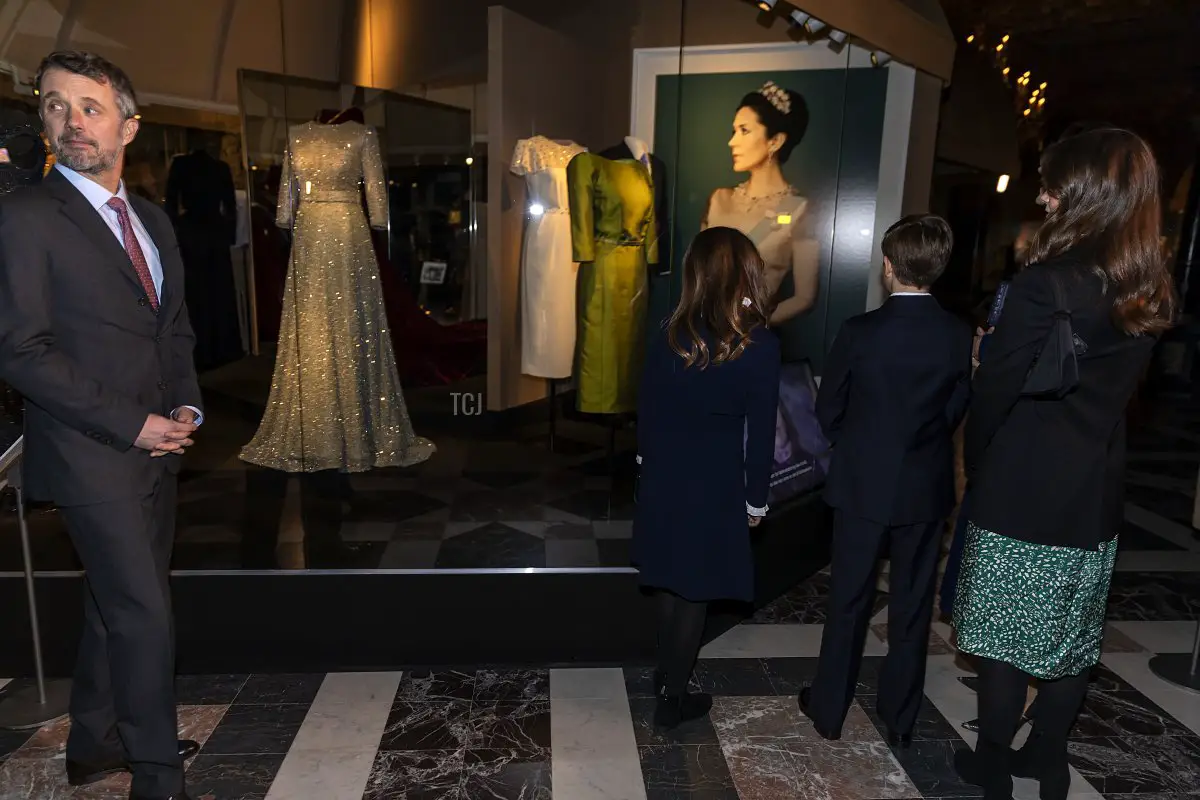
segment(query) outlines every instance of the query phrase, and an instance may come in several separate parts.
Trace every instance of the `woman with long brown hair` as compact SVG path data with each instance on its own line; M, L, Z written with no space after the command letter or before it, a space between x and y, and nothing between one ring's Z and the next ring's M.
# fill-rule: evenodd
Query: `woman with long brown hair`
M1029 266L1012 280L1002 315L977 373L965 436L965 458L972 485L970 517L954 614L959 650L976 656L980 675L978 748L955 755L961 777L985 788L985 800L1011 800L1013 775L1039 779L1042 800L1064 800L1071 784L1066 742L1086 693L1088 673L1099 661L1106 603L1123 514L1124 413L1157 339L1173 322L1175 299L1160 240L1159 172L1152 152L1142 139L1125 130L1102 127L1063 139L1046 150L1040 164L1046 220L1032 239L1026 258ZM1010 750L1031 677L1038 680L1037 708L1029 741L1018 753Z
M708 713L712 697L686 692L701 641L708 603L718 599L753 600L753 568L749 531L766 516L780 381L780 342L767 326L771 312L763 262L751 240L733 228L713 227L699 233L684 257L682 295L673 315L652 334L639 396L638 433L639 488L633 530L633 558L642 584L658 593L659 620L656 725L666 729Z

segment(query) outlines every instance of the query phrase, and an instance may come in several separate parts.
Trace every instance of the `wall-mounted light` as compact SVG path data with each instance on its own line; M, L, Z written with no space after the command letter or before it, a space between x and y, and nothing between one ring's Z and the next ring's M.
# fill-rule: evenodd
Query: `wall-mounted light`
M888 64L892 59L891 55L883 52L873 51L870 56L872 65L876 67L882 67Z
M847 32L835 29L829 32L828 39L840 46L846 43L848 36Z
M1003 174L998 177L996 188L996 193L1004 193L1007 189L1009 184L1010 178L1009 174Z

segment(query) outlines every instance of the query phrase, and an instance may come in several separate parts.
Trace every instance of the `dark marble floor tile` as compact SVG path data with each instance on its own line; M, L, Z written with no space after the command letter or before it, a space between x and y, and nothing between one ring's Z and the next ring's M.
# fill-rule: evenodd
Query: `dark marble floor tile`
M501 568L538 568L546 566L546 556L544 540L499 522L492 522L479 528L446 539L439 550L435 563L438 569ZM523 519L517 516L509 519Z
M206 743L203 753L213 755L286 754L307 714L308 705L292 704L288 705L238 705L230 706Z
M472 744L471 725L471 703L455 701L433 702L418 702L398 701L393 704L380 744L380 750L399 751L461 750Z
M462 787L466 751L461 749L448 750L408 751L382 751L377 754L362 800L467 800Z
M455 497L450 513L450 521L468 521L491 522L502 520L525 521L542 521L545 517L542 492L539 486L536 490L528 491L521 489L495 490L491 489L465 492Z
M765 668L763 661L759 659L701 659L696 665L695 676L701 690L719 696L735 695L740 696L769 696L778 694Z
M467 470L462 473L462 477L472 482L491 489L500 490L506 490L535 482L541 477L540 473L533 471L495 471Z
M982 798L982 789L962 782L955 772L953 764L954 751L968 746L962 741L930 740L914 740L910 749L897 748L891 752L904 769L913 784L924 798Z
M1081 739L1114 736L1186 736L1192 734L1189 730L1139 692L1133 691L1106 692L1093 690L1089 692L1072 733L1072 738Z
M914 727L911 732L914 740L950 741L957 742L961 740L959 733L927 698L923 698ZM879 714L877 705L878 694L865 694L858 697L857 701L874 724L881 737L887 737L887 726Z
M1135 485L1127 483L1125 489L1127 501L1172 520L1190 527L1192 518L1194 502L1193 498L1181 493L1165 489Z
M676 744L638 747L646 788L647 800L741 800L719 744L692 745Z
M829 574L820 572L811 576L788 592L755 613L750 622L758 624L813 624L824 623L826 619L826 606L829 590ZM887 605L887 593L877 592L874 602L872 614L876 613Z
M809 658L769 658L761 660L774 690L773 694L786 695L797 695L804 686L809 685L815 680L819 659L815 657ZM863 656L855 692L858 696L878 693L878 673L883 661L883 657L875 656Z
M250 676L246 675L182 675L177 677L175 685L176 701L178 705L228 705L233 703L246 684Z
M413 491L404 490L375 491L356 491L350 507L351 511L348 519L361 522L400 522L422 516L445 507L446 503L433 497Z
M264 704L268 705L285 704L310 704L315 698L325 678L325 674L275 674L273 675L251 675L246 681L234 701L234 705L251 704Z
M1107 613L1110 620L1178 621L1200 619L1200 573L1151 573L1117 572L1113 575Z
M1100 792L1106 794L1121 794L1174 793L1175 797L1195 791L1200 784L1200 736L1125 736L1075 740L1070 743L1070 758L1073 766Z
M476 678L475 673L453 671L425 673L415 677L412 673L405 673L402 677L397 693L397 700L412 702L432 702L452 700L470 701L474 695Z
M28 741L31 739L36 731L20 731L0 730L0 764Z
M482 800L552 800L551 774L551 765L548 750L532 754L506 749L492 750L483 749L467 751L463 781L463 792L466 798L478 798Z
M547 528L545 534L546 540L560 540L564 541L585 540L595 539L595 532L591 523L586 524L566 523L552 523Z
M284 754L248 755L216 755L208 753L206 748L205 752L196 756L189 766L186 777L189 795L198 800L206 798L218 798L222 800L261 800L265 798L285 758Z
M1119 536L1118 545L1120 551L1181 551L1186 549L1170 541L1143 529L1132 523L1124 521Z
M670 731L663 731L656 728L653 722L655 700L648 698L631 698L629 703L637 744L645 747L675 745L718 745L719 740L711 719L706 717L686 723Z
M551 507L588 520L605 520L614 519L611 515L613 508L611 491L599 489L588 489L554 499L548 503Z
M551 733L550 700L533 700L521 702L472 703L470 721L472 748L506 751L523 754L525 760L537 761L550 759Z
M521 702L535 700L548 700L550 695L550 676L548 670L490 670L484 669L475 673L473 698L477 703L502 702Z

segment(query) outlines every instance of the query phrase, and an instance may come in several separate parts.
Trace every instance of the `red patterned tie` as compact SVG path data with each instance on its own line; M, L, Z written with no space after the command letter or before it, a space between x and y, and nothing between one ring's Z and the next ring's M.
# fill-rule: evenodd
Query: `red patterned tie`
M134 232L125 201L118 197L113 197L107 202L108 206L116 212L121 230L124 248L128 255L146 293L152 308L157 310L159 303L157 293L151 272L141 247Z

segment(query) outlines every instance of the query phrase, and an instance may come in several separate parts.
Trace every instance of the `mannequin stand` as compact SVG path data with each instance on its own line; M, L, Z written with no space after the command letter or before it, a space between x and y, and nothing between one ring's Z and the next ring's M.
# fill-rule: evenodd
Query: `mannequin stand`
M1200 643L1200 622L1198 622L1191 654L1182 653L1162 654L1154 656L1149 663L1150 670L1162 680L1189 691L1200 693Z
M21 450L19 441L9 453L16 453L0 465L0 487L11 486L15 489L29 611L30 628L32 636L36 682L34 686L0 695L0 729L26 730L39 728L66 715L68 711L71 683L66 680L46 681L44 674L32 558L19 465Z

